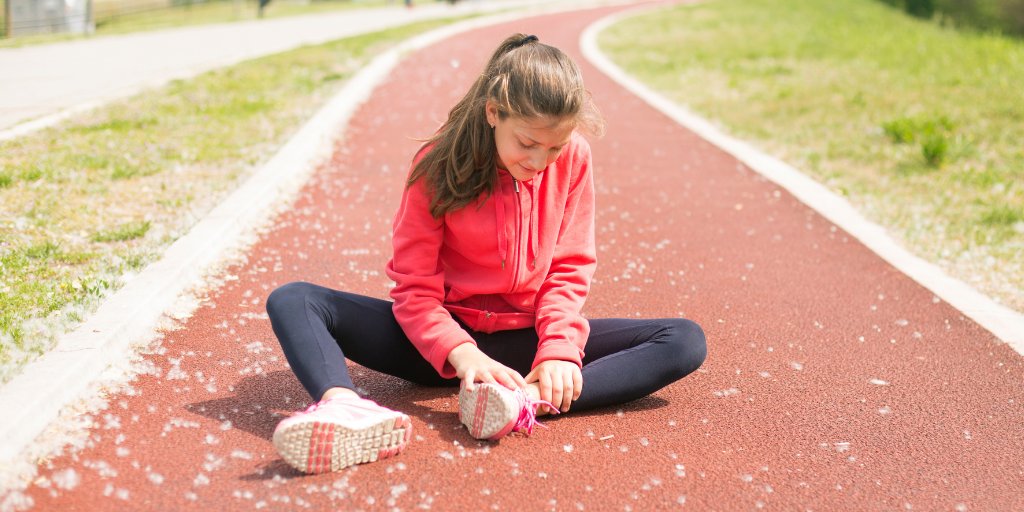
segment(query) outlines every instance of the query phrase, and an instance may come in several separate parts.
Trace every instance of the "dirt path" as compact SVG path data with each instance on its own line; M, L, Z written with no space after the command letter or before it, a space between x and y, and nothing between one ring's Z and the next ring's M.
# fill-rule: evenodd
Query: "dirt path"
M1020 356L783 191L640 102L591 68L578 52L578 36L585 27L619 6L539 17L465 33L411 55L354 118L346 139L293 206L252 249L247 262L226 271L232 278L162 343L164 353L147 357L157 374L143 376L98 415L85 449L43 463L37 483L24 492L39 510L317 509L322 510L650 510L670 508L736 510L1024 510L1024 365ZM607 136L592 142L597 167L599 270L586 311L589 317L685 315L706 327L710 356L700 372L645 399L621 407L552 419L531 438L509 437L497 444L473 441L458 423L454 390L421 388L358 368L357 381L374 400L412 415L416 438L407 451L393 459L321 476L301 476L280 461L268 439L281 415L309 401L286 367L263 310L263 300L274 287L293 280L305 280L385 298L390 224L416 138L429 134L481 67L494 44L513 30L533 33L575 55L608 122Z

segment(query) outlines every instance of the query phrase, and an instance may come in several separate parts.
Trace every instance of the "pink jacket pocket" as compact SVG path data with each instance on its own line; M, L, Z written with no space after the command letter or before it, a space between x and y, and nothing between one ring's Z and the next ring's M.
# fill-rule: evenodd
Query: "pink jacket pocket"
M493 312L446 304L444 307L474 331L492 333L497 331L519 329L534 327L536 318L533 313L513 312Z

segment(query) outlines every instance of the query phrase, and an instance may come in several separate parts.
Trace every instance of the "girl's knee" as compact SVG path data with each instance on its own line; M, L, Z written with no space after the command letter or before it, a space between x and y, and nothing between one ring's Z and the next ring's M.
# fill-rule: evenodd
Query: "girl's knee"
M680 378L698 369L706 359L707 352L706 339L703 329L696 323L687 319L669 319L667 325L668 331L667 342L673 346L673 352L677 365L677 369L680 374Z
M266 309L269 315L274 315L276 311L281 311L287 308L296 301L304 301L307 296L315 285L304 282L292 282L276 288L267 298L266 303Z

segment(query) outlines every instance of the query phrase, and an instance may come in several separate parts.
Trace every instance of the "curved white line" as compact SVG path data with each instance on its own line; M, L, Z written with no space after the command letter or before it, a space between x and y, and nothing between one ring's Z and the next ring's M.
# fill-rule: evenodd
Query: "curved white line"
M799 200L856 238L877 255L954 307L1005 342L1019 354L1024 355L1024 315L997 303L967 284L948 275L939 267L912 254L891 238L881 226L866 219L843 198L786 163L759 150L748 144L725 133L706 120L674 103L627 74L600 51L597 41L598 34L607 27L628 17L636 16L666 6L660 5L654 7L646 6L616 13L601 19L587 27L580 37L580 45L584 55L591 63L609 77L678 123L731 155L768 179L787 190Z

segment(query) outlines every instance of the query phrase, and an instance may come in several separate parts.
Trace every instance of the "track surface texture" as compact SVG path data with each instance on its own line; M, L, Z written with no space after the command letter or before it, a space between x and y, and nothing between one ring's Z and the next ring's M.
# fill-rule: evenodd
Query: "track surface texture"
M228 269L194 315L166 335L146 361L150 368L96 415L85 446L40 463L38 479L17 497L38 510L514 510L1024 510L1024 364L1017 353L779 188L647 106L592 68L579 53L578 36L589 24L624 7L613 6L536 17L464 33L409 55L356 114L333 156L240 263ZM264 312L264 299L277 285L300 280L385 298L390 285L382 269L390 254L390 225L417 139L429 135L468 86L498 42L514 30L534 34L576 57L607 123L607 135L592 141L597 180L599 268L585 312L590 318L687 316L705 327L709 344L708 362L695 374L648 397L620 407L550 418L530 438L514 435L494 443L473 440L459 422L456 389L424 388L354 366L356 382L373 400L411 415L415 433L408 449L394 458L317 476L303 476L283 463L269 441L275 425L286 413L307 406L309 399L287 367Z

